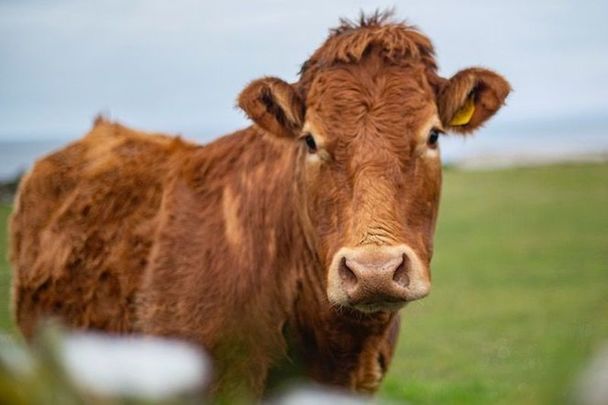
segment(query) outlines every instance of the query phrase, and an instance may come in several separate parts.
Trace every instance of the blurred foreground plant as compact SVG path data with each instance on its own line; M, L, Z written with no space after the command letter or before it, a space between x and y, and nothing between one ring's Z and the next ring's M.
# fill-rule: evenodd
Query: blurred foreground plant
M27 347L6 336L0 336L0 403L15 404L120 404L157 403L166 404L201 403L204 399L204 389L210 375L209 361L200 351L185 343L164 339L145 337L124 337L86 333L68 334L57 326L45 325L32 345Z
M90 404L174 404L227 403L220 398L210 399L205 392L212 373L209 360L200 350L180 341L141 336L118 336L96 333L69 333L55 324L46 324L40 330L32 344L27 346L6 335L0 335L0 404L59 404L63 405ZM316 385L296 384L278 392L267 403L273 405L293 405L331 403L335 405L368 403L369 398L355 396ZM238 403L250 403L252 399L244 395Z

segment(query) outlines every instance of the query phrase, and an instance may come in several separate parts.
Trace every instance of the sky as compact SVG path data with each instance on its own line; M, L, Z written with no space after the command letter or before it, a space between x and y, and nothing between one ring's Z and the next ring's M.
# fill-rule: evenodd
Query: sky
M90 127L93 117L100 112L136 128L182 134L187 137L205 141L248 124L243 113L234 107L237 95L249 81L265 75L278 76L288 81L296 81L299 66L325 40L329 28L336 26L340 17L356 18L360 10L371 11L377 8L396 7L397 16L419 27L434 41L441 75L448 77L464 67L480 65L500 72L510 81L514 90L507 105L487 127L488 131L503 132L513 128L544 128L600 124L608 126L608 23L608 1L522 0L508 1L378 1L316 0L300 1L104 0L94 1L62 0L0 0L0 140L67 139L81 135Z

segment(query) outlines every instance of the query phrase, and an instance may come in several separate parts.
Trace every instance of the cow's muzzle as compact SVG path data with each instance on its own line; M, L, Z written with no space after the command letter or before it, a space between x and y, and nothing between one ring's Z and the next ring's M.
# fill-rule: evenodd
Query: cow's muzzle
M427 267L423 265L413 250L404 244L396 246L368 246L356 248L342 248L334 256L328 273L328 298L334 304L351 307L364 312L371 312L397 310L407 302L425 297L430 292L430 280Z

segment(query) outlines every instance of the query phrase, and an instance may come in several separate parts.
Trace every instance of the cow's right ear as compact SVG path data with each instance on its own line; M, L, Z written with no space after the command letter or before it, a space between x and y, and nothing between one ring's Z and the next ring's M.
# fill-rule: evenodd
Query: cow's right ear
M294 87L280 79L272 77L266 77L252 82L239 94L238 105L254 123L267 132L282 137L293 138L298 136L303 124L305 109L304 103Z

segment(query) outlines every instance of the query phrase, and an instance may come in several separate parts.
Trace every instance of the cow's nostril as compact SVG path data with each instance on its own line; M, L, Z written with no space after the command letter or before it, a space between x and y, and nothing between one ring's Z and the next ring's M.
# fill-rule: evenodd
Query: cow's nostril
M339 270L339 274L344 286L348 289L351 289L357 285L358 281L357 277L353 271L349 268L346 262L346 258L344 256L340 263Z
M401 262L394 272L393 277L393 281L397 284L402 287L408 287L410 280L408 274L409 262L409 258L404 254Z

